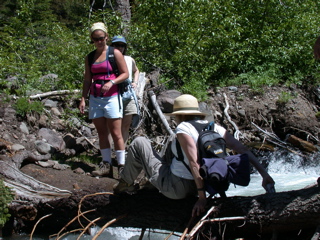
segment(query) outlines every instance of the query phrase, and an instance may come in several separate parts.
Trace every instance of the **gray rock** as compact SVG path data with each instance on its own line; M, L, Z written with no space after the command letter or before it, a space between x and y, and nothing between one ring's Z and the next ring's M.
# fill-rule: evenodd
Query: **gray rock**
M38 135L39 137L44 139L56 149L60 151L64 150L65 148L65 143L62 138L62 137L58 135L58 133L50 129L46 128L41 128L38 133Z
M232 92L237 92L238 90L238 88L234 86L230 86L229 85L228 90Z
M25 148L23 145L19 144L13 144L11 147L12 150L15 151L24 150Z
M180 92L176 90L169 90L163 92L157 96L157 101L162 112L165 113L170 113L173 111L173 107L174 99L181 95L181 92Z
M79 167L74 170L73 171L74 173L81 174L85 174L85 171L81 168Z
M24 122L21 122L20 127L20 128L22 132L22 133L29 134L29 130L27 126Z
M53 101L49 99L45 99L43 103L45 107L49 108L56 107L57 107L57 102L55 101Z
M244 109L240 109L239 111L238 109L238 114L243 117L247 116L246 115L246 113Z
M51 145L40 140L38 140L34 142L35 146L35 148L39 153L44 154L50 153L54 152L54 148Z
M61 116L62 115L60 111L59 112L58 108L54 107L51 108L51 113L56 116Z
M70 119L69 120L73 126L77 127L75 128L80 128L82 124L81 125L81 121L77 118L74 117Z

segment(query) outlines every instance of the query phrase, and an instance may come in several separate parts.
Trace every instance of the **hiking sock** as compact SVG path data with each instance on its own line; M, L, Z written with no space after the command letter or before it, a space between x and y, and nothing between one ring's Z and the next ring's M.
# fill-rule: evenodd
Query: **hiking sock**
M119 166L120 165L124 165L125 163L125 150L118 150L114 151L116 152L116 158Z
M107 163L111 164L111 149L109 148L105 148L107 149L100 149L100 150L102 157L103 162L109 162Z

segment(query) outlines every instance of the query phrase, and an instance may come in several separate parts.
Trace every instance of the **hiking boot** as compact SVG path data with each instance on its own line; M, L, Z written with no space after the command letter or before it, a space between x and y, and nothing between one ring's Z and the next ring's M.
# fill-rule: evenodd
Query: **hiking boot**
M112 166L107 162L101 161L99 165L99 169L94 171L93 170L91 174L95 177L100 177L112 175Z
M118 165L117 170L118 171L115 171L114 175L114 179L118 179L119 180L121 178L120 173L123 171L124 165Z
M127 183L122 179L120 179L119 182L114 185L113 188L115 194L126 193L132 194L136 192L137 189L138 191L139 185L133 184L130 185Z
M124 169L124 165L118 165L118 172L119 176L120 174L123 170Z

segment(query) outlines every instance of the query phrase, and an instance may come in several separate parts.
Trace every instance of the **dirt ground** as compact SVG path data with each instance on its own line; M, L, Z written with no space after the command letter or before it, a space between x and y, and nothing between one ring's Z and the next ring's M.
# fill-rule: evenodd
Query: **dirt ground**
M266 87L259 90L254 90L246 86L236 88L228 87L208 91L209 99L204 105L211 114L214 121L226 127L232 134L236 130L224 113L227 103L229 107L227 111L231 119L240 130L240 139L243 143L256 142L263 142L266 137L262 130L276 135L281 141L285 141L287 135L292 134L317 145L320 134L320 125L317 116L319 109L319 99L316 89L303 89L295 87ZM118 181L117 168L113 167L114 173L112 178L103 177L99 178L93 177L89 174L97 167L101 159L99 152L91 147L80 154L85 154L93 163L84 162L76 155L69 159L60 161L71 166L64 170L58 170L51 167L43 167L29 161L24 162L20 170L24 173L40 181L60 189L72 191L78 196L89 193L112 192L113 186ZM0 157L5 156L12 159L20 150L13 150L13 145L19 144L32 153L36 152L34 144L35 139L40 139L37 135L39 129L45 127L53 130L63 137L67 134L73 134L78 138L77 132L66 125L63 116L49 119L49 125L45 126L41 124L40 116L30 116L26 119L18 116L13 108L15 100L7 101L8 96L0 96L0 144ZM138 134L147 136L154 142L166 132L149 101L145 98L144 102L148 109ZM53 99L58 102L58 111L63 112L66 108L66 100L62 97ZM20 127L23 121L28 125L29 133L23 132ZM74 101L69 108L77 108L78 102L68 99L67 101ZM96 132L92 128L92 140L97 139ZM105 206L106 200L104 197L101 201L101 206ZM257 125L261 130L257 129L253 124ZM142 196L148 200L148 195ZM54 155L52 159L58 159ZM192 202L187 202L192 206Z
M315 116L318 110L318 98L314 91L295 88L275 87L265 87L259 92L253 90L245 86L241 86L235 91L230 91L230 87L213 91L209 94L213 95L207 103L210 111L214 113L215 121L225 126L232 131L233 127L222 114L226 104L226 99L223 94L226 94L228 102L230 106L228 111L231 118L237 125L242 133L249 135L253 138L261 137L261 133L250 124L254 122L262 128L270 132L274 132L283 140L287 134L293 134L304 139L314 140L309 136L318 137L320 127L318 119ZM33 163L22 166L21 171L43 182L62 189L79 191L80 189L91 192L112 191L112 187L117 181L117 169L114 167L114 178L97 178L90 176L90 172L97 166L93 164L80 163L79 165L73 163L72 167L65 170L58 170L51 168L44 168ZM0 139L4 138L9 135L11 139L18 143L27 145L28 141L21 142L21 139L28 138L28 136L22 135L19 126L21 119L17 118L14 114L3 111L1 116L1 107L0 112L1 129L0 132ZM150 126L145 125L146 128L154 129L161 125L156 122L151 122ZM85 172L80 174L75 171L79 167ZM287 101L279 101L286 96L290 96ZM92 159L101 157L97 153ZM37 128L30 130L35 132ZM95 159L97 164L100 160ZM7 108L11 104L6 104ZM61 133L66 135L66 132ZM157 137L155 135L150 137ZM313 141L316 145L318 143Z
M117 183L117 179L106 177L97 178L99 177L93 177L87 174L82 174L76 173L73 169L69 168L64 170L59 170L51 168L45 168L35 164L31 163L22 167L21 171L26 174L33 177L38 180L64 190L74 191L78 191L82 190L86 192L93 192L91 193L100 192L113 192L112 186ZM114 167L115 177L117 178L116 167Z

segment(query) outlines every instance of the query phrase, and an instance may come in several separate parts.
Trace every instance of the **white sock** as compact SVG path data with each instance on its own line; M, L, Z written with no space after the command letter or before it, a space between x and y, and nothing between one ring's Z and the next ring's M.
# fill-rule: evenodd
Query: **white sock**
M111 149L109 148L105 149L100 149L101 154L102 156L102 160L105 162L107 162L111 164Z
M116 151L116 156L118 164L119 165L124 165L125 163L125 150L116 150L115 153Z

